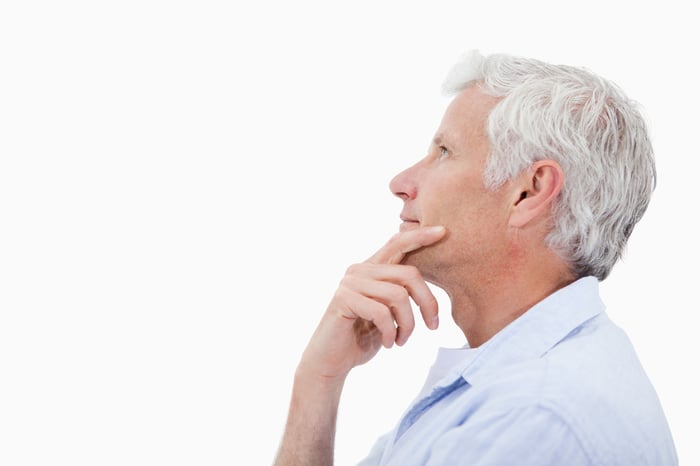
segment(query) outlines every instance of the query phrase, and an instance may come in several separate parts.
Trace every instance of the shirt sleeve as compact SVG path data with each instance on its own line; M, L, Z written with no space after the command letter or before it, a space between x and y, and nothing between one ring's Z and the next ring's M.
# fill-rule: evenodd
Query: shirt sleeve
M470 421L445 433L432 447L427 466L459 465L482 466L505 466L509 465L530 466L589 466L595 463L589 456L572 429L560 416L550 410L539 407L530 407Z

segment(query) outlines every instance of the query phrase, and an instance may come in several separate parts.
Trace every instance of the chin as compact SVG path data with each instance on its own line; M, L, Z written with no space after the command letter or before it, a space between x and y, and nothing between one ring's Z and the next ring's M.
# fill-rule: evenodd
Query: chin
M408 265L416 267L426 281L433 283L435 282L435 276L434 271L438 268L434 255L429 248L424 248L407 253L401 263L405 265Z

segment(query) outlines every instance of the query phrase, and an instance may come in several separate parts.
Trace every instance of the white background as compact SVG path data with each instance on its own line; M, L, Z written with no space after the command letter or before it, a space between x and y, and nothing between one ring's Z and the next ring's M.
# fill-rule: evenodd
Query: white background
M387 189L393 174L422 157L447 102L438 89L451 64L467 49L515 54L589 68L615 81L644 106L656 148L659 182L651 207L632 237L625 259L601 287L612 318L627 330L659 394L675 438L681 464L699 464L696 343L697 285L698 106L697 31L690 3L672 0L652 9L647 2L588 1L418 2L236 2L142 0L114 2L4 1L0 6L0 463L4 465L192 465L271 464L281 435L296 361L347 266L372 254L397 228L401 204ZM347 382L338 421L337 465L353 464L366 453L377 436L390 428L419 388L438 346L461 346L460 334L450 327L448 302L439 294L443 319L437 333L420 327L405 348L382 352L371 364L357 369Z

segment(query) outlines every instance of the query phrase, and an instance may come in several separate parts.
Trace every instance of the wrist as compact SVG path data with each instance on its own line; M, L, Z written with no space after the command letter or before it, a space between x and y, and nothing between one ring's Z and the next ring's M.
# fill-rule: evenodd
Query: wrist
M294 376L294 386L301 386L313 391L340 391L343 387L348 374L347 372L338 374L334 373L329 373L311 364L301 361L297 367Z

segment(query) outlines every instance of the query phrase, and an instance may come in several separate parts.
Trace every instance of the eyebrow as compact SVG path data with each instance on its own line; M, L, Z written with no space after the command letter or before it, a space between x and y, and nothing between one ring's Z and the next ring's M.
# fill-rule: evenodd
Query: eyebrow
M440 146L444 144L443 137L441 133L439 133L433 138L432 143L436 146Z

